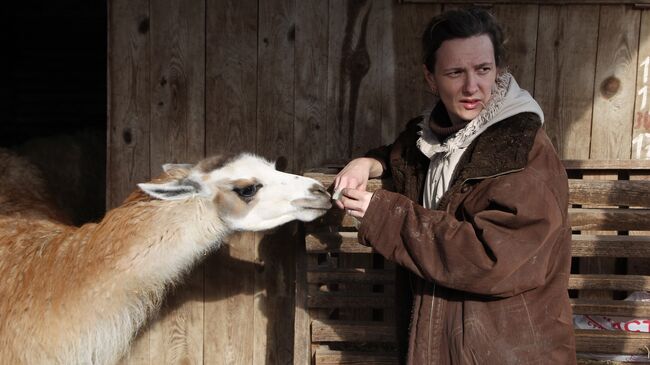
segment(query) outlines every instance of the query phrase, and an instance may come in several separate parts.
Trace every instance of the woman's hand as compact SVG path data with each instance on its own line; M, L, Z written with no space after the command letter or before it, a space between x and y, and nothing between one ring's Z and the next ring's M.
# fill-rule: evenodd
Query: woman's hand
M342 190L340 199L336 201L337 205L345 209L347 214L360 219L363 218L368 207L373 194L372 192L368 192L364 190L360 190L351 188L346 188Z
M355 211L359 208L356 203L353 208L347 208L339 197L344 189L353 189L361 192L365 192L369 178L381 176L383 168L380 162L371 158L358 158L349 162L339 173L334 180L333 198L334 198L337 206L341 209L354 209ZM347 194L348 199L358 200ZM369 202L369 197L368 201L365 205L364 212Z

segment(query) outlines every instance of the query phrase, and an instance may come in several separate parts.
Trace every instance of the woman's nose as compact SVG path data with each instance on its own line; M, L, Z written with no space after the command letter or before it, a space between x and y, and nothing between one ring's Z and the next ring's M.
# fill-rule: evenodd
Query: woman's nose
M466 77L463 90L466 94L471 94L469 95L476 93L478 90L478 85L476 76L470 73L468 73Z

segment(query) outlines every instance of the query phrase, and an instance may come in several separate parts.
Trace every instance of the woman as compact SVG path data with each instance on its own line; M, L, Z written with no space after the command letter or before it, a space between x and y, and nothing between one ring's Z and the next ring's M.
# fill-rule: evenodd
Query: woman
M483 9L451 10L433 18L423 34L424 76L437 102L432 112L411 121L393 144L372 151L365 157L353 160L336 176L334 190L342 194L336 204L351 215L360 219L359 240L416 275L412 283L413 299L407 357L408 364L575 364L575 344L567 288L570 269L570 228L567 217L568 191L566 172L542 127L543 113L530 94L519 88L513 77L502 68L503 56L502 31L492 16ZM396 192L378 190L374 194L365 191L368 178L392 176Z

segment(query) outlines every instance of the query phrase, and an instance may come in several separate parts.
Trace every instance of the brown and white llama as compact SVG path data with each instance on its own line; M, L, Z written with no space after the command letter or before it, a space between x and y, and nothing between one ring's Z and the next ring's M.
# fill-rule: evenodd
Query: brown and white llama
M249 154L241 154L236 156L208 158L191 167L170 167L163 178L144 184L120 206L108 212L100 222L76 227L62 224L48 217L34 217L27 214L0 213L0 362L8 364L113 364L123 356L137 331L151 314L159 308L166 287L175 282L209 251L217 248L230 233L243 230L254 231L267 230L293 220L310 221L324 214L331 206L329 194L316 180L277 171L271 162Z

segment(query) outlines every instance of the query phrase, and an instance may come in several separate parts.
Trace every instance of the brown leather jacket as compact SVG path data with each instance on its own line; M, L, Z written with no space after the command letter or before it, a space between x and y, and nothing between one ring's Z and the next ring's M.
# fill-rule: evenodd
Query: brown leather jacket
M571 308L567 291L571 255L570 248L571 233L567 215L568 187L566 172L535 114L522 113L495 124L474 140L460 160L450 187L435 210L429 210L419 205L429 160L416 148L419 119L412 120L393 145L380 148L368 154L383 163L385 174L392 177L397 192L379 190L374 194L359 228L359 243L370 245L387 258L410 270L416 278L412 284L413 298L407 360L408 364L576 364Z

